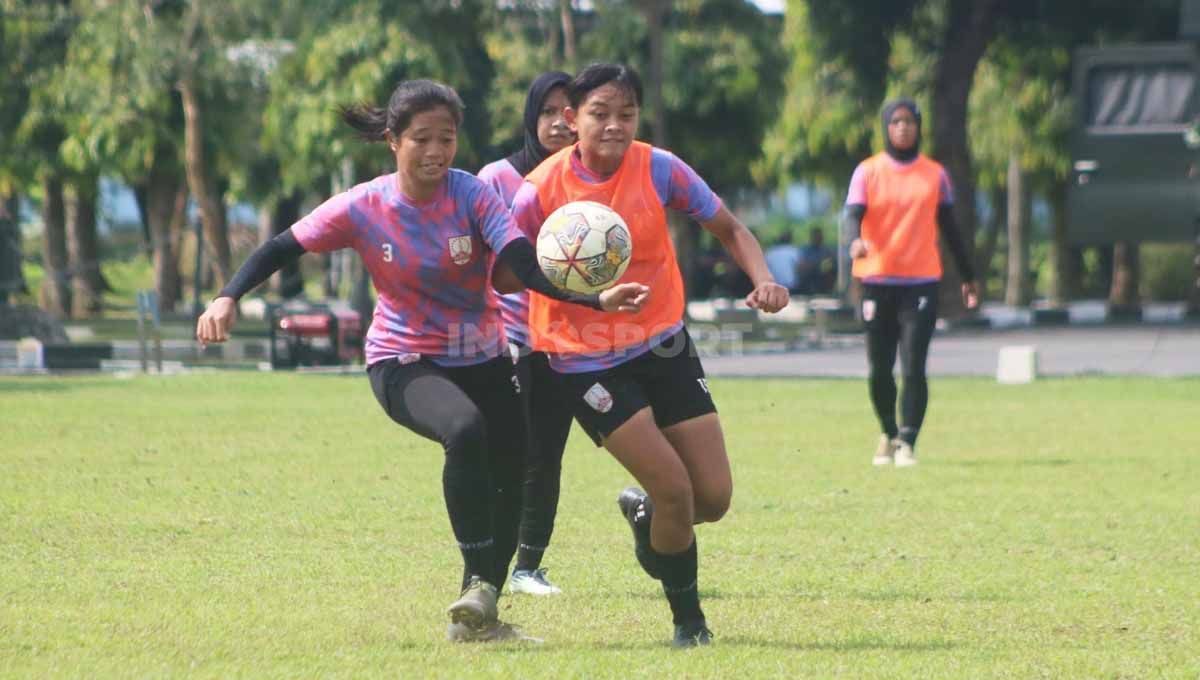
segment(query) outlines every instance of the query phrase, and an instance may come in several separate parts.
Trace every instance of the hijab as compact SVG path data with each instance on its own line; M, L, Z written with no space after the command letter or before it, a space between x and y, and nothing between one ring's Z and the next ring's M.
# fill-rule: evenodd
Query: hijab
M915 101L906 97L900 97L885 104L882 113L882 123L884 135L885 150L893 159L903 162L909 162L916 158L919 153L921 138L921 127L922 119L920 110ZM908 109L915 119L917 131L913 145L907 149L897 149L892 143L888 134L888 127L891 119L896 110L902 107Z
M551 154L539 141L537 132L538 122L543 104L549 93L556 87L566 87L572 80L568 74L558 71L551 71L540 74L533 82L527 94L523 118L524 132L524 144L522 149L507 157L510 164L523 178Z

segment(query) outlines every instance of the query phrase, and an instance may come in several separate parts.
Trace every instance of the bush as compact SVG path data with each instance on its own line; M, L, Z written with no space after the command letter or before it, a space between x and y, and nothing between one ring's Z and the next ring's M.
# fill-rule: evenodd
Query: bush
M1188 298L1190 288L1194 283L1196 272L1193 262L1196 247L1191 244L1177 244L1148 243L1141 246L1141 278L1139 294L1143 299L1151 301L1182 301Z

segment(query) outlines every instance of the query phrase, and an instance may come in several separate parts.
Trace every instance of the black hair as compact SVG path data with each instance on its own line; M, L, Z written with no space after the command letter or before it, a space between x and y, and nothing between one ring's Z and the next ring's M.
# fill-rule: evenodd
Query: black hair
M394 136L399 136L408 126L413 116L444 106L451 114L456 126L461 124L465 106L456 91L448 85L428 79L401 81L391 95L386 110L366 103L339 106L338 112L343 121L358 131L360 137L369 142L385 141L389 132Z
M610 83L626 93L633 95L636 104L640 109L643 99L643 88L639 75L633 68L623 64L607 63L593 63L578 73L567 88L567 96L572 108L578 108L583 102L591 91Z

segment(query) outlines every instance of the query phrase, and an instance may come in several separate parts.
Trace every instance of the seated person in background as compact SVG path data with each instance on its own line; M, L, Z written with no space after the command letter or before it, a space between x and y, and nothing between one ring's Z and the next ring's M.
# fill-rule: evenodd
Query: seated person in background
M809 236L809 243L798 250L798 258L796 270L796 287L794 291L801 294L810 295L828 293L832 292L836 266L834 250L824 245L824 234L820 227L812 227ZM770 259L768 250L768 265L770 265Z
M791 292L797 292L798 280L798 271L801 255L801 249L792 242L792 235L790 231L785 231L779 238L778 242L766 250L765 255L767 266L771 274L779 284L786 287Z

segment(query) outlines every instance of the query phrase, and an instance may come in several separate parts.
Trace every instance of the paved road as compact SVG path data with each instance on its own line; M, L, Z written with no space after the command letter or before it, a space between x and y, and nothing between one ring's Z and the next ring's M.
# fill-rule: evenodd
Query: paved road
M1000 347L1012 345L1029 345L1036 348L1040 375L1058 376L1088 374L1171 376L1200 375L1200 324L1164 324L1129 326L1078 326L939 333L933 340L928 365L930 375L995 376ZM705 371L713 376L792 377L867 377L866 358L862 338L858 336L840 340L837 346L790 352L735 356L709 356L704 358Z

